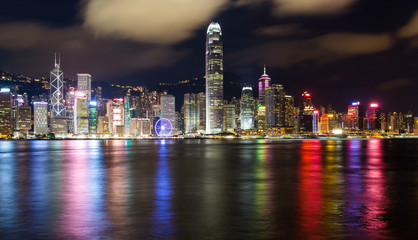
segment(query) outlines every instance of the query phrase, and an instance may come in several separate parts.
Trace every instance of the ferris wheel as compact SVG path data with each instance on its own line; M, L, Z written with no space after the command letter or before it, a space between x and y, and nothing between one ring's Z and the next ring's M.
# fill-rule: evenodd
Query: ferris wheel
M155 130L156 134L160 137L167 137L171 136L173 128L171 121L165 118L162 118L158 120L155 125Z

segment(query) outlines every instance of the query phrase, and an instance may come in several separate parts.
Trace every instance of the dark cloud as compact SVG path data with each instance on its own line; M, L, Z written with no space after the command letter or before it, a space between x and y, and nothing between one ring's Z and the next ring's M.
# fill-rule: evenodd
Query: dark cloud
M400 28L398 32L398 36L402 38L408 38L416 36L418 36L418 11L416 11L414 15L412 17L407 24Z
M228 0L215 0L207 1L185 0L181 1L175 0L156 1L154 0L120 0L116 1L112 0L89 0L86 5L83 11L85 20L84 25L92 29L95 34L99 36L112 37L130 39L142 42L147 42L165 44L170 44L177 43L190 38L194 35L196 30L207 24L228 2Z
M378 90L383 91L388 91L401 88L408 88L416 85L416 81L415 81L411 79L395 79L393 80L387 81L380 84L377 88Z
M62 66L68 76L74 76L78 72L87 72L92 73L100 78L104 77L108 78L117 76L122 77L131 73L147 69L157 68L155 67L165 68L169 67L187 55L188 49L177 50L164 46L148 44L138 44L128 41L124 41L108 39L96 39L87 29L78 26L58 29L52 28L38 24L20 22L22 23L12 23L0 24L0 31L6 31L9 33L0 35L0 49L13 52L13 58L0 60L0 64L5 68L24 73L45 76L50 69L45 66L52 66L52 57L54 51L62 53ZM51 60L49 64L46 60Z
M352 4L358 0L239 0L236 4L240 6L250 4L257 4L268 1L273 3L274 9L274 13L278 16L301 15L334 15L338 14L342 12L352 5Z
M285 24L283 25L276 25L259 28L255 30L256 34L267 36L276 37L290 36L301 35L310 33L310 31L302 28L297 24Z
M377 34L339 33L332 33L304 40L284 40L274 41L241 51L236 52L231 55L231 61L238 65L250 62L264 63L268 63L273 66L283 68L287 68L299 63L306 61L312 61L317 64L321 64L349 57L380 52L387 50L392 47L393 41L389 34Z

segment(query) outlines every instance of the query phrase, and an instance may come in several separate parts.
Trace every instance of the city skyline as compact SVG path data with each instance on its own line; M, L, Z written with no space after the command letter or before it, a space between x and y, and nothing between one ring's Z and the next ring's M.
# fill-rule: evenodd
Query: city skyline
M154 28L143 27L133 32L131 25L124 29L101 29L94 20L101 12L95 7L96 1L92 0L82 4L75 1L63 1L59 4L52 3L47 6L23 1L33 8L22 9L12 2L3 4L4 13L0 19L0 30L9 33L0 37L0 54L8 57L0 59L0 69L32 76L45 76L50 68L51 53L56 52L62 53L65 76L75 79L78 72L87 72L94 76L94 81L144 85L150 86L154 82L172 82L204 76L203 43L207 25L212 21L220 22L226 34L223 39L225 55L225 80L234 80L255 85L265 63L273 83L286 85L290 93L294 95L305 90L311 91L320 105L335 101L338 109L357 99L363 102L379 102L389 111L418 111L410 99L417 84L418 71L415 66L418 61L415 39L414 21L418 3L405 0L402 5L389 1L364 1L348 0L338 6L327 0L315 2L310 9L295 10L303 1L296 0L281 11L276 7L286 1L280 0L249 3L244 1L220 1L206 5L194 4L201 16L192 15L187 17L202 18L199 22L183 18L185 22L168 31L166 24L156 25L155 18L149 17L149 25ZM148 10L159 7L168 14L162 21L175 23L181 19L176 18L166 6L148 4L138 1ZM172 35L170 42L158 41L163 31ZM122 22L134 17L115 14L115 21ZM119 1L114 7L125 9L126 1ZM318 5L329 2L329 10ZM52 36L41 41L43 35ZM52 13L42 15L43 10ZM19 10L26 14L15 14ZM109 32L115 33L113 38ZM186 12L193 10L181 9Z

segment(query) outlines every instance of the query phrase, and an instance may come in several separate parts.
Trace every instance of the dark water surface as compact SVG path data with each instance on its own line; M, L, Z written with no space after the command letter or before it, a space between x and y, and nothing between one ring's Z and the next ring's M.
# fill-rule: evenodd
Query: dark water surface
M0 141L0 239L281 239L417 239L418 227L418 140L371 140L229 140L137 141L114 140L18 141Z

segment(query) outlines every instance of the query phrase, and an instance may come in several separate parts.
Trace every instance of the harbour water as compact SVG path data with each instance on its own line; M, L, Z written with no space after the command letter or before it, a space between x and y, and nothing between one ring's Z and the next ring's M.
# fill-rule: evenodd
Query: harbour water
M295 140L108 140L0 141L0 239L401 239L416 239L418 218L418 139Z

